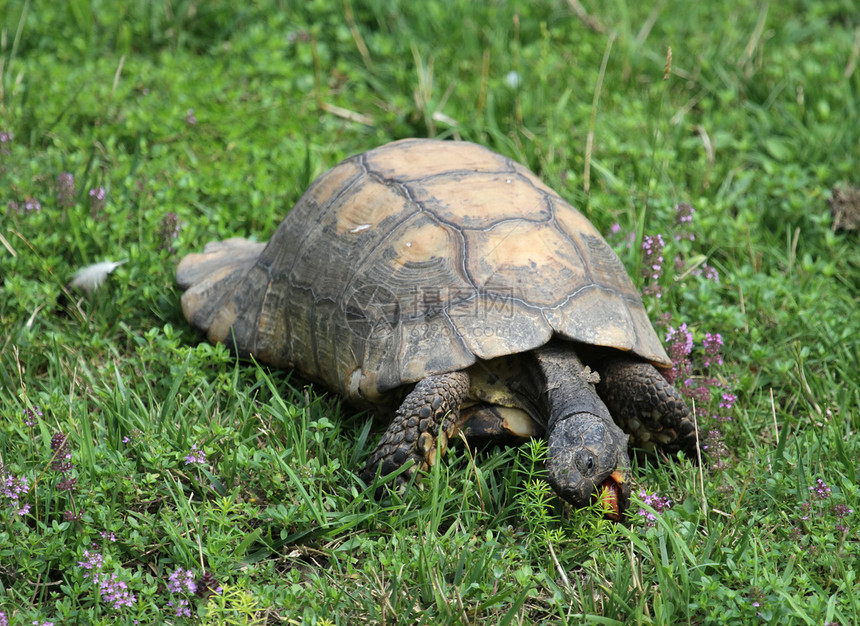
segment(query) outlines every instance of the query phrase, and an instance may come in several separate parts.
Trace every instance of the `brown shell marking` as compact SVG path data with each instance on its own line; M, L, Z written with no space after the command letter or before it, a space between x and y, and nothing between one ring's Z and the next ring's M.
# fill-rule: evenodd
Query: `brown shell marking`
M291 210L253 266L241 277L216 282L188 269L204 262L201 255L190 255L180 265L185 316L217 341L235 337L236 352L275 366L291 367L351 399L379 402L386 392L431 374L463 369L480 359L528 351L547 342L555 334L571 340L630 351L660 366L670 362L648 319L641 300L619 259L587 219L522 166L473 143L411 139L389 144L351 158L320 176ZM214 277L226 271L210 258L206 268ZM214 301L222 312L213 314Z

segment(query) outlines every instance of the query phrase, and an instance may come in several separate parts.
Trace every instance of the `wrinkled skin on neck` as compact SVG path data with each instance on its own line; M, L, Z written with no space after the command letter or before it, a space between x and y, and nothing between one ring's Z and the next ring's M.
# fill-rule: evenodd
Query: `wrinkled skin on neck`
M630 495L630 463L627 449L628 437L614 422L607 408L596 393L595 386L598 377L582 363L575 353L572 344L552 343L535 351L537 386L541 388L538 398L542 414L548 417L547 434L549 449L546 467L550 484L561 497L578 507L587 505L596 497L600 497L608 506L607 517L619 520Z

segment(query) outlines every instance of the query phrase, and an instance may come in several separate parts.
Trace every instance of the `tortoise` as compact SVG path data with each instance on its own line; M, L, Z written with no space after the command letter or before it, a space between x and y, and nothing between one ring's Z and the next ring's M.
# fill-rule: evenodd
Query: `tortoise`
M273 367L290 368L359 406L372 407L391 421L361 475L368 482L412 462L396 479L401 483L433 465L459 431L468 438L545 437L548 441L547 478L558 495L578 507L602 497L610 518L619 519L627 503L632 483L628 447L670 454L680 451L695 458L698 434L682 397L659 372L672 364L650 322L642 301L619 259L591 223L525 167L480 145L458 141L405 139L350 157L317 178L289 212L267 244L236 238L207 244L202 253L184 256L176 271L184 317L213 342L225 342L235 354Z

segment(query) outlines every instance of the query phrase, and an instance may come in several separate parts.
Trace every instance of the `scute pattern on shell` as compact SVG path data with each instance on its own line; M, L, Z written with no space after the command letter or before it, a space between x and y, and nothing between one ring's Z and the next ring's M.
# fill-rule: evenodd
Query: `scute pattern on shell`
M237 280L213 303L213 282L194 283L186 278L197 264L216 263L205 255L190 255L181 264L176 278L190 287L183 297L183 308L194 325L207 331L211 340L231 342L238 353L271 365L292 368L349 398L377 403L388 391L431 374L463 369L480 359L528 351L546 343L553 334L575 341L630 351L660 366L670 362L648 319L640 298L620 261L589 221L523 166L472 143L413 139L396 142L352 157L320 176L291 210L253 266Z

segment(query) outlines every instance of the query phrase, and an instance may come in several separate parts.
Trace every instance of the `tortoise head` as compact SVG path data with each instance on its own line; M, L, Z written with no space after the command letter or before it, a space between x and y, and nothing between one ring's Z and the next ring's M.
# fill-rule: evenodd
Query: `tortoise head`
M631 473L628 452L628 436L612 421L587 413L578 413L556 421L548 435L548 458L546 464L549 483L561 497L578 507L586 506L595 498L601 498L607 506L607 518L619 520L627 505L631 488Z

